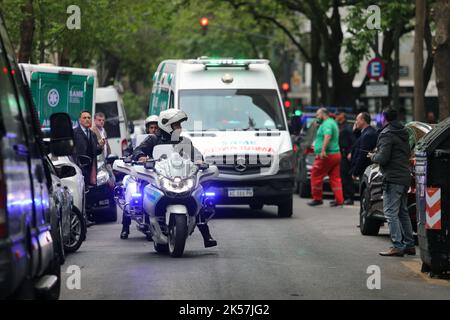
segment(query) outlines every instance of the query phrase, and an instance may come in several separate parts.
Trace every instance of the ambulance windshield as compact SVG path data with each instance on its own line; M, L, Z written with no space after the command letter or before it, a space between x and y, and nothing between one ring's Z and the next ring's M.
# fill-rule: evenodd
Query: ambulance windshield
M183 124L183 128L188 131L217 131L234 130L239 131L244 130L286 130L281 108L276 90L256 89L232 89L216 90L205 89L201 90L181 90L179 102L180 109L186 112L189 118L187 122Z

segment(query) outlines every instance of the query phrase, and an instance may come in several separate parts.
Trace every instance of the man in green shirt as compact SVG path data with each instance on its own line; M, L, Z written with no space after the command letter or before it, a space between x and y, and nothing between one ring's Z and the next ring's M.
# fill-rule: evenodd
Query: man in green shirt
M316 115L317 120L320 126L317 132L314 147L314 149L316 156L311 173L311 187L313 200L307 204L311 206L315 206L323 204L323 179L328 175L331 187L331 188L335 196L335 201L330 202L331 207L342 206L344 201L343 197L341 177L340 176L340 163L341 157L339 145L339 130L336 121L330 117L328 110L325 108L321 108L317 110Z

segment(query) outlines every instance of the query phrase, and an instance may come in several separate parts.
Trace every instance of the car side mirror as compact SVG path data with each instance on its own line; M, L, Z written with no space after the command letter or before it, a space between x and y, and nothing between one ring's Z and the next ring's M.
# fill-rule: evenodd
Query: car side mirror
M58 167L56 168L58 175L58 176L60 179L72 177L76 175L76 169L72 166L64 165L60 167Z
M55 113L50 116L50 146L49 151L55 156L68 156L73 154L74 146L74 135L72 126L72 122L69 115L66 113Z
M110 165L112 165L114 162L115 161L119 159L120 158L116 155L108 155L106 159L106 163Z

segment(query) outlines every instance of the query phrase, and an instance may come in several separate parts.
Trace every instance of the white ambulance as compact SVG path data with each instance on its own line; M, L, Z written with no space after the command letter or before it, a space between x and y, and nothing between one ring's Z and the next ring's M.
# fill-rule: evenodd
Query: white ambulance
M276 80L267 60L208 59L204 57L190 60L166 60L161 63L153 77L154 83L150 99L149 114L156 115L169 108L182 109L190 119L183 123L183 135L187 136L204 156L205 160L218 166L220 174L207 191L215 196L217 204L246 204L255 210L260 210L265 205L277 205L279 217L291 217L293 210L293 150L281 97Z

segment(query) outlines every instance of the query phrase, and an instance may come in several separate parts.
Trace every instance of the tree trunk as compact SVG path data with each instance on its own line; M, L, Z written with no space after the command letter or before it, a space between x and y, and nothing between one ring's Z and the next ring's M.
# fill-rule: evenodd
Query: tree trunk
M40 63L44 63L45 61L45 30L46 26L45 22L46 16L44 9L44 5L43 5L41 0L38 1L39 13L39 59Z
M311 44L310 43L311 57L311 97L311 105L317 105L319 101L318 96L318 89L320 66L320 36L316 29L313 27L310 34L310 38Z
M59 57L59 66L70 66L70 50L66 47L64 47Z
M353 81L355 74L353 73L343 71L340 59L340 55L344 36L342 31L341 20L339 9L340 2L337 0L333 0L333 12L331 17L328 21L328 25L331 32L329 33L328 28L320 29L327 33L322 35L325 39L324 41L328 40L327 48L326 52L328 61L331 67L332 73L332 99L331 104L340 107L355 107L355 97L353 87Z
M424 88L423 86L424 94L426 90L431 77L434 65L434 56L432 44L433 37L431 32L430 21L430 9L427 5L427 10L425 18L425 23L424 38L427 50L427 57L424 68Z
M424 32L425 28L425 0L416 0L416 23L415 28L414 51L414 119L417 121L425 121L424 93L424 73L423 67L424 63L423 52Z
M105 66L107 71L106 70L106 75L104 79L104 82L100 85L105 86L113 85L118 73L120 65L120 60L114 55L108 52L106 52Z
M435 5L433 15L436 26L436 33L434 38L435 58L436 82L438 91L439 105L439 118L441 121L450 116L450 0L438 0Z
M21 11L23 15L23 18L20 25L20 32L21 36L20 41L20 47L18 55L18 59L20 63L27 63L31 61L33 48L33 40L35 28L35 20L33 6L33 0L27 0L21 7Z
M399 81L399 77L400 55L400 39L402 34L402 30L403 26L398 22L395 27L394 36L394 45L395 47L394 52L393 71L391 75L392 91L392 103L393 107L399 111L400 107L400 96L399 89L400 91Z

